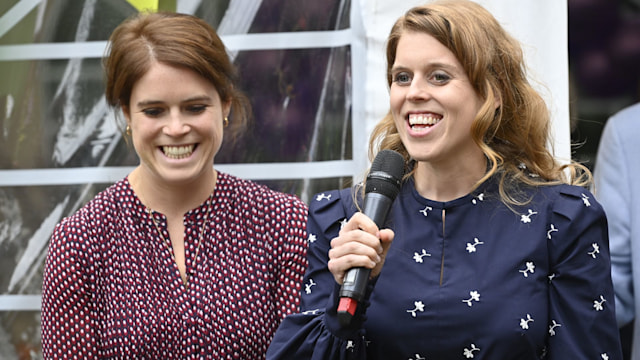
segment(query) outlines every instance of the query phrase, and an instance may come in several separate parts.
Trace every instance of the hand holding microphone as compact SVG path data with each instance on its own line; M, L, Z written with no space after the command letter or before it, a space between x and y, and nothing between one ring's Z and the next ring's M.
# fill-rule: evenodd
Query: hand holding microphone
M385 255L387 250L383 251L380 241L371 237L371 229L382 228L392 204L399 192L404 171L404 159L399 153L389 150L383 150L375 157L365 184L365 195L362 213L368 217L374 224L368 223L358 215L353 217L346 226L346 230L355 225L359 226L356 231L344 236L341 230L341 238L351 238L356 243L348 245L348 249L361 255L358 261L363 262L363 257L379 256L370 252L373 251ZM372 267L359 266L351 268L345 273L339 295L340 301L337 309L339 320L343 325L348 325L355 313L359 304L363 300L372 268L379 262L371 262ZM340 237L332 242L332 246L337 245L342 245ZM340 250L333 248L334 255L339 256ZM388 241L392 237L391 232L387 230ZM384 229L375 234L382 236ZM330 270L335 274L334 270L330 263ZM386 241L387 248L390 242Z

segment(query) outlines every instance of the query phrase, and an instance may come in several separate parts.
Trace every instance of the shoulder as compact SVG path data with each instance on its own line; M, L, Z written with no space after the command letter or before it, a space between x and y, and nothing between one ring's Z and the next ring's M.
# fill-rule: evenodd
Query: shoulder
M124 217L118 214L123 211L132 211L136 207L132 205L135 201L135 196L126 178L111 185L97 194L84 205L72 214L62 220L58 226L62 225L76 227L80 226L86 228L88 232L94 232L103 227L107 226L116 219Z
M624 108L613 115L610 119L612 119L616 125L625 126L631 126L631 124L637 124L640 120L640 102L631 106Z
M579 186L564 184L559 185L545 186L539 187L539 192L536 198L543 201L548 201L551 208L554 214L563 218L569 221L578 221L602 217L605 215L601 205L596 199L594 195L587 189Z
M309 201L309 218L325 231L334 224L346 218L350 218L358 209L355 203L355 199L358 194L358 186L339 190L331 190L315 194Z
M310 200L309 207L311 212L321 212L338 210L343 212L347 209L356 209L355 200L356 196L359 196L357 187L352 187L339 190L332 190L316 193Z
M635 144L638 134L640 134L640 103L639 103L623 109L611 116L606 123L604 132L613 132L623 139L627 139Z
M267 207L284 208L293 209L297 211L307 211L307 205L296 196L271 189L265 185L259 184L250 180L242 179L226 173L219 172L218 185L232 200L263 208Z
M114 220L123 217L118 215L121 207L122 198L127 197L128 193L132 194L127 181L123 179L103 190L96 195L84 205L72 214L63 218L56 226L52 234L51 241L54 246L59 242L69 245L75 243L82 243L86 245L89 239L93 239L99 234L104 233L106 228L112 226Z

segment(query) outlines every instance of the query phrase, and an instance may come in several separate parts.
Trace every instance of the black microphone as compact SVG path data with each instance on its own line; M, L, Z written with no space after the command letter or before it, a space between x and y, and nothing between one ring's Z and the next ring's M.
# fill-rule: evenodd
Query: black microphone
M362 212L374 221L378 228L382 228L392 204L400 190L402 178L404 174L404 157L393 150L383 150L378 153L373 162L365 184L365 192L363 208ZM371 270L363 267L350 268L346 273L339 293L340 299L337 310L339 322L344 326L349 324L357 309L358 303L362 301L364 297Z

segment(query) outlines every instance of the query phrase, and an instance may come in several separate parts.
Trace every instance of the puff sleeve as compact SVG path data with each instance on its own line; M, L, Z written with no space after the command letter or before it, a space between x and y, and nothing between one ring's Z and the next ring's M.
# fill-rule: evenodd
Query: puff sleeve
M621 346L617 331L610 331L617 328L615 317L615 304L611 277L606 214L589 191L575 186L560 186L558 196L554 202L547 234L551 269L549 277L549 358L553 360L593 358L593 354L600 354L602 359L622 359Z
M334 191L318 194L313 198L309 208L307 231L309 239L309 247L307 253L309 265L304 277L301 299L301 312L287 316L280 325L267 353L267 359L364 359L366 355L364 345L362 325L365 317L361 309L367 307L368 298L348 327L343 327L339 324L336 312L339 288L327 266L330 241L337 236L342 224L356 212L350 188L339 191ZM367 296L371 293L374 282L370 282Z

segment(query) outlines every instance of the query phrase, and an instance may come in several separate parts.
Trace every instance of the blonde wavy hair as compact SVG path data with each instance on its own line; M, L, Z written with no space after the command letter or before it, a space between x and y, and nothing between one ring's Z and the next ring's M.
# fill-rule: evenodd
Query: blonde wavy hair
M500 198L506 205L520 205L529 201L519 194L518 188L523 184L536 186L566 183L587 187L592 181L591 173L586 167L573 161L563 165L556 160L549 149L550 143L550 113L544 100L528 81L521 44L505 31L493 16L481 6L473 2L464 0L440 0L425 5L412 8L396 21L387 40L387 82L390 87L393 79L390 70L395 61L397 45L403 33L409 31L429 34L449 49L461 63L474 89L484 102L471 127L471 136L489 161L488 171L476 184L474 188L498 173ZM410 164L410 157L399 136L390 111L374 128L369 145L369 156L372 160L378 151L388 149L396 151L403 155L408 167L407 177L412 176L414 171ZM501 104L497 110L494 106L496 98Z

